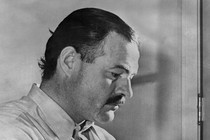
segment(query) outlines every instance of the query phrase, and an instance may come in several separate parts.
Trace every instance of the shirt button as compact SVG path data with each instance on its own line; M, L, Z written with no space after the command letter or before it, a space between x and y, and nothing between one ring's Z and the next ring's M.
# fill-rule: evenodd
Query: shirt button
M76 131L80 131L81 128L80 125L76 125L75 127Z

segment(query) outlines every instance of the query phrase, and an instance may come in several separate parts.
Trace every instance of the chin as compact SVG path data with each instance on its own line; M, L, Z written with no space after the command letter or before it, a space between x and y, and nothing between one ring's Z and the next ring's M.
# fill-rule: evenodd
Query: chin
M109 111L107 112L100 113L96 116L95 121L97 122L103 124L113 121L115 116L114 111Z

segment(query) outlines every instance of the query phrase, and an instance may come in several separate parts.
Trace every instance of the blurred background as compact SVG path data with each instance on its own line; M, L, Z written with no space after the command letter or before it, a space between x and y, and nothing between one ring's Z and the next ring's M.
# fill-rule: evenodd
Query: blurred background
M27 94L31 87L32 83L40 83L41 77L41 72L37 64L39 59L43 56L45 49L46 42L50 36L49 29L53 31L61 21L70 13L78 8L89 7L95 7L104 9L112 12L118 15L127 23L136 30L140 37L142 42L142 54L139 73L133 82L134 97L128 101L120 110L116 112L116 117L113 122L102 126L119 140L192 140L197 138L196 129L197 126L195 122L197 116L196 112L197 82L197 26L197 4L196 0L185 2L182 0L104 0L64 0L60 1L56 0L0 0L0 98L0 102L4 102L15 99Z

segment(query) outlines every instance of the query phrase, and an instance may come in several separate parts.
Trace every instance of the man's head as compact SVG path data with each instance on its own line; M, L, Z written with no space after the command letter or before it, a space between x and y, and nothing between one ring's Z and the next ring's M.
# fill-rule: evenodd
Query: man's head
M90 63L94 62L95 58L103 55L103 50L101 44L104 38L112 31L118 33L124 37L129 41L131 41L134 35L134 31L123 21L117 16L112 13L100 9L92 8L83 8L85 9L80 9L73 12L69 15L62 21L49 39L46 46L45 56L44 59L41 59L42 63L40 66L43 70L43 74L42 79L47 80L51 78L56 70L57 59L61 52L66 46L70 46L74 47L77 52L81 54L81 59L85 62Z
M117 16L110 12L94 8L85 8L74 11L61 22L48 41L46 48L44 59L41 59L42 64L39 64L43 71L43 75L42 80L46 82L53 80L55 81L56 85L50 85L57 90L56 99L59 105L71 116L74 121L79 122L83 120L89 120L104 123L114 119L114 113L119 106L124 103L126 97L132 97L132 90L130 81L134 74L136 74L138 69L139 50L138 41L136 39L134 31L123 21Z

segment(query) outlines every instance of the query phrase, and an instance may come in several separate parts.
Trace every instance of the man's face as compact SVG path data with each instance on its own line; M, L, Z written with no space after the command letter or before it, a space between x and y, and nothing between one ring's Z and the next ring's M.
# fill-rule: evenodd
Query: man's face
M74 89L75 95L73 99L76 109L75 108L77 115L87 120L103 123L111 121L114 119L114 113L121 105L125 103L126 98L130 98L133 95L131 87L131 78L137 73L138 69L139 50L136 44L132 42L132 43L127 41L122 37L118 33L112 32L106 37L104 44L104 49L105 55L102 56L95 59L95 62L91 64L87 63L82 63L81 70L82 76L75 77L79 82Z

